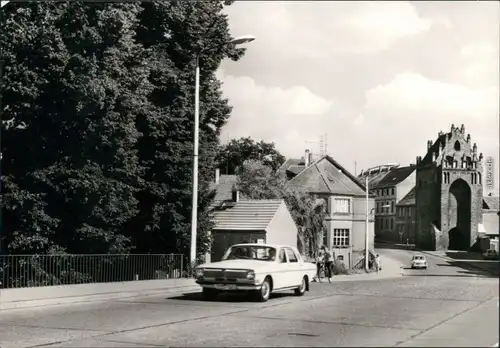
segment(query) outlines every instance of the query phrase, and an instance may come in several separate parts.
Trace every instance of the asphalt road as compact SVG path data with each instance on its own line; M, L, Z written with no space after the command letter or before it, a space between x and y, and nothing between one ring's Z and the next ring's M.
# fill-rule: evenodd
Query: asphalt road
M185 346L409 346L489 347L497 344L499 336L498 278L489 277L458 267L451 266L439 258L428 256L429 270L403 270L404 275L391 279L351 281L312 284L312 291L301 297L285 294L276 296L265 303L250 302L244 297L233 295L223 296L216 302L203 302L199 294L178 295L135 298L88 304L80 304L0 312L0 348L45 346L56 347L134 347ZM389 256L408 266L411 253L401 250L382 250L381 257Z

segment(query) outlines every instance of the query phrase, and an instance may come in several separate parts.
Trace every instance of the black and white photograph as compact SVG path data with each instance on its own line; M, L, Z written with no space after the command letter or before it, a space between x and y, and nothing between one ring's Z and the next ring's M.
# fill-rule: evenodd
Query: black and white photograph
M0 5L0 348L122 347L499 347L500 209L500 1L309 1L239 0L59 1L1 0Z

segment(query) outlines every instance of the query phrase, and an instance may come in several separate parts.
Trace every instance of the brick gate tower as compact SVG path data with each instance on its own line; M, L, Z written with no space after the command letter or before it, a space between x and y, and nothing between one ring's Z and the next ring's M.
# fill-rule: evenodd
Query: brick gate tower
M418 156L416 160L417 164L416 173L416 246L426 250L467 250L475 244L479 225L482 221L482 198L483 194L482 179L482 163L483 155L477 153L477 145L471 143L470 135L465 133L465 127L456 128L452 124L450 133L439 132L437 140L433 143L430 139L427 144L427 153L424 158Z

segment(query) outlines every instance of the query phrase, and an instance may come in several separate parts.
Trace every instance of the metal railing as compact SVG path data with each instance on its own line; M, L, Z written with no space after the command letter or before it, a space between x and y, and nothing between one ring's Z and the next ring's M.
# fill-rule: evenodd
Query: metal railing
M79 254L77 255L14 255L0 256L0 288L17 288L64 285L145 280L182 278L184 274L183 254L135 254L123 255L117 254L113 255L105 254Z

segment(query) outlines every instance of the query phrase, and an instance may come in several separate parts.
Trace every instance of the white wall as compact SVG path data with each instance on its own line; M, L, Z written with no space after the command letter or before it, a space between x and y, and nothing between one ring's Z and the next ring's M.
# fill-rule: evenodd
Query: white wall
M266 243L271 244L283 244L292 246L297 248L298 229L289 211L288 210L284 201L283 200L279 207L269 225L268 225L266 237Z

